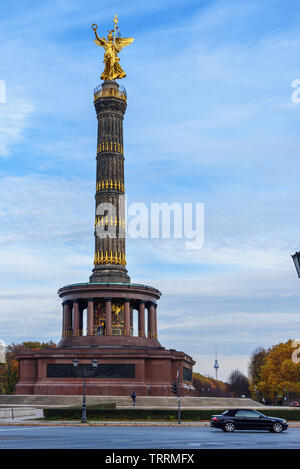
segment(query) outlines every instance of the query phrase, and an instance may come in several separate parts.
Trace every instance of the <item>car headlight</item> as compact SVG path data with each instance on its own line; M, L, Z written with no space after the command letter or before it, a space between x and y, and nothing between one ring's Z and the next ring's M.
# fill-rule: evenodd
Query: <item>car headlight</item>
M287 424L287 420L283 420L284 425L286 422Z

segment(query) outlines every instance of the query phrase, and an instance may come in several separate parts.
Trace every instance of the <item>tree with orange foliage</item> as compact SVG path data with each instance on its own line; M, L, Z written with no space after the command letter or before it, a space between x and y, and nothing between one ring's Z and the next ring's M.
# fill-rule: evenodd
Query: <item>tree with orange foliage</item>
M292 339L287 342L278 344L269 349L267 355L261 368L261 379L257 386L260 393L264 396L267 401L276 402L279 396L286 396L287 393L300 393L300 363L293 363L292 356L294 349L292 346Z
M193 376L193 385L196 391L196 396L206 397L210 396L219 397L231 397L229 386L225 383L221 381L217 380L213 378L204 376L194 371Z
M248 368L249 386L253 400L254 399L262 402L263 397L258 389L258 385L261 380L262 367L269 352L262 347L257 347L253 352L250 357L250 362Z
M18 381L18 362L15 358L17 354L24 350L33 349L37 350L42 349L52 349L56 347L55 343L51 341L47 342L39 342L24 342L20 344L11 344L6 347L6 362L3 364L1 364L0 371L0 394L12 394L16 385Z

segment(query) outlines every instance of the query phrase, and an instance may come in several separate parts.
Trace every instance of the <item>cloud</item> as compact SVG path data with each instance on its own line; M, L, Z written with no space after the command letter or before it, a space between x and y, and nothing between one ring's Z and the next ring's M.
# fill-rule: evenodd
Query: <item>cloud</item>
M27 176L6 176L1 178L0 193L0 244L16 244L21 248L27 245L42 246L47 250L54 245L81 245L87 241L88 236L92 237L93 223L93 212L92 187L90 182L77 179L54 178L46 175L29 175Z
M14 90L8 88L6 103L0 104L0 157L7 157L11 154L13 145L24 142L24 131L29 127L31 114L33 113L34 107L30 100L23 97L13 96Z

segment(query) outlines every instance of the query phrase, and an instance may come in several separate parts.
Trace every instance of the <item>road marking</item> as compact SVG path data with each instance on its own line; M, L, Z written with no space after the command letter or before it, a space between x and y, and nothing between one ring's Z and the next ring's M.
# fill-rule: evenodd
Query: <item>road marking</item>
M40 426L36 427L30 427L26 426L16 427L12 428L8 426L9 427L0 428L0 432L5 432L3 433L12 432L22 432L25 430L33 430L37 431L41 429L56 429L56 427L44 427ZM62 428L66 428L68 427L64 427Z

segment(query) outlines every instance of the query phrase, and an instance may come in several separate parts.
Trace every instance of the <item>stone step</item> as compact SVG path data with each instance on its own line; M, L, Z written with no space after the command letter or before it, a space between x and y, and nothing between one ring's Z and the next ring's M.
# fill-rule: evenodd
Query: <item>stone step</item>
M29 405L48 406L61 405L66 406L81 405L82 401L82 396L61 395L0 395L0 405ZM217 408L238 407L264 407L263 405L251 399L245 398L231 398L209 397L183 397L181 400L181 406L186 408L213 407ZM167 408L177 407L177 397L151 396L138 396L136 400L136 407ZM132 401L130 397L120 396L87 396L87 405L114 402L119 407L128 407L132 406Z

